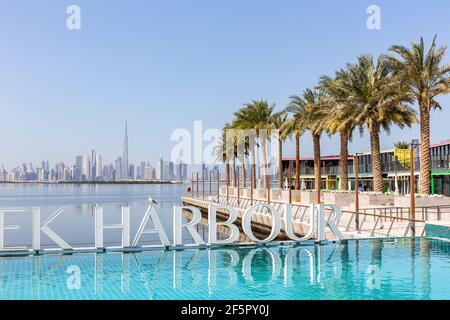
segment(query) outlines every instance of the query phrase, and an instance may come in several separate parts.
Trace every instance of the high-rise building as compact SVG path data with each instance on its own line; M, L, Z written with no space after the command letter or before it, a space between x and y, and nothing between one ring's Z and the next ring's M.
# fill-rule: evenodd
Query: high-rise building
M174 178L180 181L182 181L186 179L187 177L187 164L184 163L180 160L178 160L176 164L175 169Z
M107 181L113 181L114 179L114 168L112 164L108 164L110 165L105 165L103 168L103 178Z
M163 180L164 178L164 162L161 154L160 158L157 163L156 168L156 177L154 177L158 180Z
M76 156L75 163L76 167L79 169L75 171L76 176L75 174L74 178L73 176L74 180L82 180L82 174L83 162L83 158L80 154L79 156Z
M127 123L127 119L125 122L125 132L123 148L122 163L122 178L126 179L129 178L129 169L128 150L128 136Z
M89 154L88 154L83 158L82 173L82 180L91 180L91 159Z
M144 174L146 163L145 161L141 161L140 164L140 179L144 179Z
M173 162L169 162L168 165L168 171L166 179L172 180L173 178L174 180L174 164Z
M101 180L103 177L102 159L102 158L99 152L98 154L97 152L95 166L96 166L95 171L96 175L95 179L97 180Z
M134 164L130 164L129 167L128 174L128 178L134 180L135 178L135 169Z
M97 176L96 171L96 163L97 157L96 152L95 150L91 150L89 154L91 163L90 164L90 171L89 180L95 180L96 176Z
M115 164L115 180L119 180L122 179L123 176L122 171L123 170L122 157L120 157L116 159Z
M154 178L153 175L153 169L151 165L147 162L144 168L144 172L143 179L148 180L152 180Z
M63 162L61 162L56 165L56 180L64 180L65 174L65 166Z

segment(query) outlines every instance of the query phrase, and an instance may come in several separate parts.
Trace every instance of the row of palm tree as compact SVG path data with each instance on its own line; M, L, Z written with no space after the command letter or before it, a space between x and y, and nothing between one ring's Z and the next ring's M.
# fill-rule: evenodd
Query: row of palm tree
M362 134L365 129L369 132L374 182L374 192L383 192L380 135L382 129L389 134L391 126L410 127L419 120L421 136L420 143L420 170L419 193L430 194L430 110L442 108L437 100L438 96L450 93L450 65L443 63L446 47L437 47L435 37L427 51L422 38L410 48L402 46L392 46L389 55L383 54L376 59L370 55L359 56L355 63L350 63L335 73L334 77L322 76L314 88L305 90L299 95L291 96L288 105L282 112L274 113L274 106L263 100L254 101L245 105L235 113L233 121L223 129L236 129L253 130L254 137L236 135L234 147L240 143L245 143L245 149L251 157L253 184L255 188L256 146L261 147L264 182L265 188L269 188L269 180L267 160L267 142L271 130L275 129L279 130L279 184L282 189L282 143L289 137L294 137L296 149L295 159L296 163L295 182L296 189L300 190L300 138L307 131L311 134L313 141L314 157L315 189L319 191L321 181L320 140L323 134L332 135L338 134L340 138L340 190L348 190L348 146L356 129ZM221 159L226 160L224 156L225 148L224 144L218 148ZM233 160L237 157L235 150L229 150ZM414 104L418 105L419 119L414 108ZM241 163L246 159L240 158Z

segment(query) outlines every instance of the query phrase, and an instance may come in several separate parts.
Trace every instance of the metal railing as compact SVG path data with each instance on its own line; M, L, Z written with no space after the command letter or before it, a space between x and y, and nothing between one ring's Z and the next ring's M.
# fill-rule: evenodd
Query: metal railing
M423 221L442 220L450 220L450 205L442 205L438 206L415 207L415 216ZM359 210L365 213L372 212L370 213L374 214L382 216L386 218L403 218L410 217L411 211L409 207L375 207L373 208L364 208Z
M347 210L342 210L342 215L337 224L342 231L361 237L367 236L368 237L392 237L419 236L423 236L425 230L424 226L427 214L426 209L421 217L421 214L414 219L410 218L409 208L372 208L370 209L362 209L358 212ZM264 214L269 212L262 205L268 204L277 209L281 216L284 217L284 208L285 202L281 201L272 201L268 202L264 200L251 199L240 195L239 197L231 195L228 196L215 193L211 195L206 199L194 193L188 193L185 197L196 199L201 201L217 203L231 206L239 210L244 211L251 205L261 205L256 211ZM292 206L292 212L293 220L302 224L308 224L308 214L309 206L295 203ZM442 218L442 208L436 207L428 207L428 216L430 216L432 208L435 208ZM450 214L450 206L447 207ZM418 208L420 213L422 208Z

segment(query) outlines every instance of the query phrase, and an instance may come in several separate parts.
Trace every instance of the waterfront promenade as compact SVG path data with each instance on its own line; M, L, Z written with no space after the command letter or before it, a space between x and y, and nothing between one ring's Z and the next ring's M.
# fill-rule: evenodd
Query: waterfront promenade
M425 236L425 222L436 221L450 221L450 206L438 206L416 207L413 216L409 207L403 207L386 204L382 205L366 204L356 212L351 204L347 206L332 202L321 201L325 204L338 204L342 209L342 216L337 224L346 239L384 238L418 236ZM189 192L182 198L183 204L197 207L205 213L209 205L217 204L228 205L236 209L238 213L238 226L242 216L247 208L255 204L261 205L252 219L252 227L261 232L269 233L272 225L272 217L262 205L268 204L278 210L283 220L284 214L284 204L289 203L287 195L288 191L275 190L271 190L272 198L268 201L265 190L254 189L251 196L247 196L249 189L239 190L239 197L237 188L232 188L220 187L219 191ZM309 206L310 200L291 195L291 200L294 232L301 237L307 233L309 226ZM227 216L227 212L219 209L219 213L224 220ZM335 236L330 232L326 232L326 238L332 240ZM322 193L322 200L330 196L326 193ZM278 199L272 196L279 191ZM309 191L311 199L315 197L313 193ZM372 198L378 198L374 194Z

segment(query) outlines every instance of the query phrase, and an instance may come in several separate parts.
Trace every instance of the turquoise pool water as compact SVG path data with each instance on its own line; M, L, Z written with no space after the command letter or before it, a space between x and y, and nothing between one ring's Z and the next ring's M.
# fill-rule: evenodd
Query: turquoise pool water
M26 257L0 257L0 299L283 299L450 299L450 243L438 240L422 239L401 239L393 241L350 241L346 244L332 244L321 246L276 247L266 248L232 248L207 250L157 251L137 253L122 253L30 256Z

